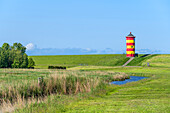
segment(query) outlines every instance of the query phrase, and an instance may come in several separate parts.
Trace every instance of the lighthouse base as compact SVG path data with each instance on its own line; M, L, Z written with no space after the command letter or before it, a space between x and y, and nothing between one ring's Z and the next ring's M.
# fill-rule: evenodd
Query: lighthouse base
M135 54L127 54L126 57L135 57Z

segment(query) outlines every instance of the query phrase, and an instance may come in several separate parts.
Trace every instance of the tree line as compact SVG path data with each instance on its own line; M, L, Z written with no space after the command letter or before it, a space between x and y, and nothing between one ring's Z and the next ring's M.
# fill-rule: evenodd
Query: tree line
M20 43L14 43L11 47L8 43L4 43L2 46L1 48L0 46L0 68L34 68L32 67L36 64L35 63L32 58L29 58L28 60L28 55L24 52L26 52L26 47L25 47Z

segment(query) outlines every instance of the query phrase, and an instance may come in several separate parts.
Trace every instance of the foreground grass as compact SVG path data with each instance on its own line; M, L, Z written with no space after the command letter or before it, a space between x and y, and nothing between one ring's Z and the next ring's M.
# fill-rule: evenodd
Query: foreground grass
M27 107L15 112L71 112L90 112L88 113L95 112L136 112L145 113L149 112L158 113L162 112L166 113L170 112L170 81L169 83L170 76L170 72L169 68L147 67L129 67L121 68L123 67L118 67L113 69L109 69L115 72L124 72L128 73L132 75L141 76L148 76L151 78L147 79L146 79L136 82L129 83L125 85L120 86L114 85L108 85L104 90L106 91L96 93L73 96L66 97L60 96L49 97L48 101L46 102L41 103L37 104L33 104L29 107Z
M65 66L69 67L80 66L111 66L120 66L124 64L129 58L126 58L126 55L116 54L113 54L109 55L64 55L48 56L29 56L34 59L36 64L35 68L47 69L49 65L58 66Z
M23 106L25 105L29 102L35 102L35 100L43 100L47 97L54 94L65 96L63 95L75 95L79 93L83 93L94 92L96 89L101 90L105 87L105 85L112 81L117 80L124 80L129 77L127 74L118 72L106 71L85 71L73 70L75 71L69 70L39 70L19 69L1 69L0 71L1 73L0 78L1 82L0 87L1 87L0 92L0 110L7 111L3 109L9 108L5 106L11 105L10 109L11 108L15 109L19 107L13 107L18 104L23 103L22 107ZM39 80L37 79L40 77L44 77Z

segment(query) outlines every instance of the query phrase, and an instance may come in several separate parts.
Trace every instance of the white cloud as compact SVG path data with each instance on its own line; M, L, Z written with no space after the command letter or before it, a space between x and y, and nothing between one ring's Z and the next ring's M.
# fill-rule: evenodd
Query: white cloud
M26 49L28 50L32 50L35 49L35 45L32 43L30 43L26 45Z
M87 48L86 49L87 51L91 51L93 49Z

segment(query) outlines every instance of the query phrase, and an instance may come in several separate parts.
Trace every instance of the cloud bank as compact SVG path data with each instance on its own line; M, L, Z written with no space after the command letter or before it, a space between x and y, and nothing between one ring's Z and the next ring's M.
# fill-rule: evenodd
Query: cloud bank
M91 54L125 54L126 52L126 47L125 50L121 51L122 50L115 50L117 49L113 50L112 48L106 48L102 50L93 49L89 48L84 49L82 48L65 48L61 49L57 48L37 48L37 46L32 43L30 43L26 45L27 51L26 49L26 53L30 56L37 55L76 55ZM138 49L137 48L136 53L141 54L166 54L166 52L163 52L159 50L143 49Z
M76 55L91 54L116 54L113 50L109 48L108 50L108 48L100 51L101 50L92 49L86 48L88 49L76 48L65 48L61 49L55 48L45 48L39 49L41 48L34 48L36 49L27 50L26 52L29 56L34 55Z

